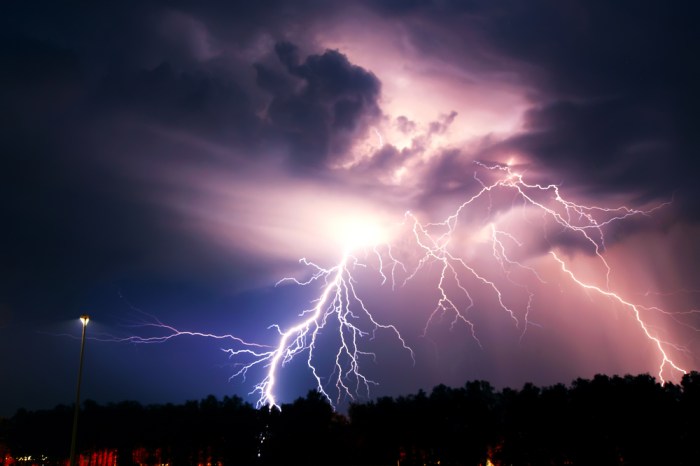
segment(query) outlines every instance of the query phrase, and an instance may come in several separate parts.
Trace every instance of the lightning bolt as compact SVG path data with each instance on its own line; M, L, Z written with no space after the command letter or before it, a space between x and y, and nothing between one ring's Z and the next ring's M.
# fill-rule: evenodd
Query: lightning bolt
M528 283L545 281L535 268L513 258L513 253L525 245L517 233L498 226L500 213L494 207L493 199L496 194L509 196L512 203L508 211L521 209L526 224L534 213L540 218L545 240L552 234L565 233L573 236L592 253L604 271L605 285L589 283L577 277L551 244L547 256L572 283L584 290L596 293L623 306L630 311L642 334L659 354L659 378L664 383L667 370L685 374L687 370L672 359L669 349L686 351L683 347L661 338L644 318L644 312L655 311L673 315L659 308L637 305L610 288L611 267L605 257L605 228L634 216L648 216L670 203L661 203L647 210L634 209L624 206L612 208L583 205L564 198L558 185L531 183L509 165L475 162L477 169L473 176L477 190L440 222L422 222L417 215L407 211L400 225L404 240L399 246L388 243L372 247L381 284L390 282L392 287L407 286L427 269L437 270L436 300L423 328L423 336L427 336L430 326L446 316L450 316L450 328L464 324L477 345L482 346L477 326L470 315L478 300L475 290L488 293L493 299L495 310L502 312L521 332L521 340L532 323L530 318L535 294ZM253 368L264 367L264 376L252 391L258 395L257 406L279 407L276 394L282 368L296 358L305 355L307 366L315 381L317 390L333 405L339 403L343 396L353 400L362 393L369 395L370 388L377 383L364 375L361 369L365 360L376 358L374 353L363 349L363 340L374 338L379 331L390 333L412 359L415 355L395 325L378 322L363 301L355 274L357 267L367 267L359 257L360 244L343 253L336 266L326 268L305 259L299 261L311 271L308 280L286 278L277 282L317 288L319 294L308 309L302 311L297 322L287 328L277 325L272 326L278 336L274 345L253 344L234 336L180 331L156 320L149 325L166 330L166 335L148 338L132 337L120 340L135 343L160 343L179 336L195 336L234 341L237 347L222 349L236 362L233 376L245 378ZM317 362L320 353L329 354L319 349L321 334L333 335L338 344L333 353L331 374L326 376L320 372ZM461 240L466 236L471 244L486 243L488 254L470 260ZM481 238L474 239L474 227L470 224L475 218L487 221ZM506 287L514 287L527 297L525 305L510 298ZM491 259L493 267L483 268L483 256ZM486 204L486 214L473 214Z
M582 281L576 277L572 271L567 267L565 263L553 250L549 253L560 266L562 271L572 279L576 284L585 289L594 291L603 296L620 303L632 311L634 317L645 336L649 340L657 347L661 360L658 375L661 382L665 384L664 370L668 366L677 371L685 374L687 371L675 363L666 352L665 347L670 346L683 352L686 349L667 341L664 341L652 334L647 323L641 316L641 311L648 308L628 301L616 293Z
M577 285L586 290L594 291L625 306L631 311L643 334L657 349L660 360L658 376L665 383L664 372L669 368L683 374L688 372L673 360L667 350L668 346L680 351L688 351L682 347L661 339L652 332L641 311L653 309L668 315L673 315L658 308L649 308L629 301L610 289L611 268L603 255L605 247L604 227L637 215L648 216L669 203L662 203L648 210L642 210L625 207L610 208L582 205L563 198L557 185L532 184L524 181L523 175L515 172L509 166L491 165L475 162L480 167L490 172L502 172L504 176L498 178L490 184L485 184L475 173L474 178L482 188L456 208L454 212L441 222L421 224L415 216L408 214L416 244L424 253L408 280L410 280L429 263L440 264L440 275L437 283L438 295L436 306L425 325L424 336L434 318L447 312L453 313L452 327L459 322L466 324L476 342L481 346L476 330L476 325L468 316L468 311L474 307L474 299L464 284L464 276L471 277L492 291L502 312L511 318L515 325L522 328L521 339L530 324L529 319L534 294L526 285L515 281L511 276L510 270L515 267L528 271L540 282L545 283L536 270L509 258L504 240L508 240L518 246L523 246L514 234L496 229L493 223L489 224L492 256L508 281L525 290L528 296L521 321L513 308L506 304L501 287L493 280L489 279L453 251L460 249L452 246L460 219L475 202L499 189L513 192L517 200L541 213L544 218L550 219L563 230L577 235L592 248L593 252L604 268L606 287L600 287L583 281L576 277L563 260L553 251L548 252L565 274ZM445 285L449 280L469 304L462 307L456 305Z
M374 318L357 292L352 270L361 264L353 254L346 253L335 267L327 269L305 259L300 261L315 270L310 279L304 282L291 278L285 278L279 282L291 281L298 285L307 286L315 282L322 282L322 292L312 308L303 311L300 315L301 321L285 330L275 326L279 334L278 344L270 351L258 354L251 353L248 349L240 350L226 350L232 358L244 353L259 357L252 362L244 365L231 377L244 376L254 366L265 363L267 367L267 374L263 380L255 386L254 392L260 393L257 406L278 406L275 395L278 370L302 352L307 352L307 364L317 383L317 390L333 404L334 401L326 390L326 384L318 373L314 361L318 338L321 332L328 327L332 327L340 343L334 357L334 370L329 378L339 394L334 403L339 402L341 395L347 395L350 399L354 399L354 394L362 390L368 393L370 386L377 383L363 375L360 369L360 363L363 357L374 357L374 353L362 351L359 344L361 339L370 335L374 337L378 330L385 330L393 333L404 349L413 357L413 352L394 325L382 324ZM368 330L363 330L356 322L362 318L369 323Z
M543 216L550 218L564 230L577 234L592 246L595 255L605 268L606 284L605 288L581 281L554 251L549 251L550 256L557 262L561 269L575 284L584 289L594 291L603 296L624 305L630 310L644 335L658 350L660 361L658 375L660 380L665 384L664 371L669 368L685 375L686 370L672 360L666 348L671 347L680 351L686 351L686 349L658 337L650 330L650 326L642 316L642 310L654 309L668 315L673 315L658 308L649 308L629 301L610 289L610 280L611 268L603 255L605 244L604 227L618 221L624 220L631 216L640 215L647 216L669 203L662 203L648 210L632 209L624 206L615 208L581 205L563 198L557 185L530 184L524 181L522 175L514 172L509 166L488 165L477 163L484 168L506 172L504 177L487 186L475 177L483 187L479 192L460 206L455 213L442 222L434 225L443 227L446 231L427 248L417 235L417 243L426 249L426 257L435 255L438 250L453 263L457 263L464 269L493 288L504 311L519 323L512 310L503 303L501 293L493 282L485 280L460 259L451 256L445 251L445 246L454 233L456 222L463 210L477 199L497 188L504 188L514 190L522 202L540 211ZM518 245L522 245L511 233L497 230L491 225L491 237L493 256L511 281L506 266L515 266L528 270L541 282L543 281L536 271L508 258L502 237L507 238ZM523 336L526 329L533 296L532 292L528 291L529 298L524 314ZM442 286L442 280L447 270L454 273L453 267L444 259L439 259L445 264L438 288L444 297L445 292ZM473 333L474 325L460 315L468 323ZM546 202L539 199L544 193Z

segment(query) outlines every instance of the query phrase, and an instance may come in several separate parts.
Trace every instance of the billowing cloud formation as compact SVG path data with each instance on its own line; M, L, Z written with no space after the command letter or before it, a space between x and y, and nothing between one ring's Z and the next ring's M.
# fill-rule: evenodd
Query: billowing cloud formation
M696 83L700 71L694 64L700 42L691 20L697 13L697 7L691 4L667 8L654 2L595 2L552 5L544 1L520 5L515 2L408 2L376 2L378 12L405 22L408 38L414 46L426 54L442 56L444 60L457 62L466 55L479 62L478 66L491 72L510 73L503 79L514 79L528 90L532 104L524 118L522 131L493 148L494 152L522 155L530 162L554 172L554 176L594 193L633 193L642 198L662 198L675 190L685 192L681 201L689 215L698 211L695 199L699 198L694 177L697 170L698 137L692 123L700 98ZM441 27L458 23L462 27Z
M185 303L193 289L216 295L257 289L296 269L296 257L334 260L334 225L349 218L380 217L399 222L409 209L427 221L439 221L490 179L473 162L508 164L533 182L558 183L570 198L603 206L649 207L672 199L674 204L648 216L611 226L604 246L619 267L641 250L650 251L646 273L625 271L617 279L629 293L664 293L665 299L682 308L693 307L698 248L695 244L700 194L696 177L700 147L695 114L700 106L697 6L634 2L399 1L326 2L310 0L296 3L134 2L73 8L46 2L6 5L0 20L0 102L2 106L0 192L4 225L0 232L0 331L72 317L105 296L104 289L131 285L155 295L177 287ZM544 236L524 231L518 258L538 262L551 248L560 248L587 265L593 255L590 244L550 228ZM484 214L467 222L517 222L508 193L494 193ZM8 363L8 372L20 374L19 363ZM2 351L19 343L8 337ZM477 242L465 242L467 250L479 249ZM558 300L551 296L539 308Z
M272 137L289 145L289 150L295 163L306 165L322 165L329 157L345 155L357 136L363 136L368 125L381 115L377 101L380 94L380 81L371 73L350 63L345 55L330 49L320 55L311 55L301 64L298 49L294 44L282 42L275 45L276 54L286 69L287 76L261 65L257 65L257 83L273 95L272 100L267 109L267 117L271 126Z

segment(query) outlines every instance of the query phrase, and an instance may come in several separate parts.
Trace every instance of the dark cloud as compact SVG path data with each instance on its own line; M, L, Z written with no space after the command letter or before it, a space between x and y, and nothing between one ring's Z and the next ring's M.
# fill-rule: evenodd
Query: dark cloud
M691 3L680 5L666 5L651 1L635 2L631 1L609 2L604 1L553 3L542 1L526 5L507 1L507 7L486 2L480 11L482 30L494 48L511 57L533 65L541 70L535 78L548 94L556 92L559 97L609 95L639 95L641 90L655 94L685 92L690 82L688 73L698 71L691 57L696 56L698 35L692 19L698 12L698 6Z
M400 116L396 118L396 125L403 134L409 134L416 130L416 124L405 116Z
M551 170L553 180L565 179L571 188L599 194L628 192L640 201L667 199L676 191L676 202L685 208L685 215L696 217L700 195L694 178L699 168L700 138L696 129L700 95L697 84L700 80L700 34L695 24L699 11L695 3L667 4L652 1L534 2L413 2L409 5L378 1L366 3L384 15L402 18L412 47L448 62L463 63L464 69L474 69L485 75L504 76L529 88L532 107L527 114L524 132L493 149L525 154L539 168Z
M566 173L567 183L573 183L585 188L592 193L604 187L606 192L629 193L634 196L666 198L676 189L672 184L678 181L678 170L667 166L672 159L682 160L678 153L684 149L675 138L674 128L658 107L649 107L627 99L610 99L603 102L591 102L577 103L561 101L527 112L525 132L508 140L504 145L506 149L524 154L546 167L560 173ZM666 179L659 179L659 175L665 175Z
M289 78L263 65L256 65L258 84L274 96L267 110L272 135L277 139L285 141L289 146L290 155L294 163L316 167L324 166L328 158L342 156L353 142L353 138L362 132L381 115L378 103L381 87L379 80L370 72L349 62L346 56L335 50L328 50L321 54L308 56L304 62L300 62L300 51L291 43L279 43L274 47L278 57L291 77L296 77L301 83L295 87Z
M15 5L4 17L0 98L4 109L1 128L4 159L2 196L10 200L2 243L17 245L3 251L5 274L23 278L32 274L24 264L36 263L46 270L60 270L68 262L84 265L85 276L98 276L96 270L121 267L112 264L152 263L172 250L192 250L192 256L206 256L210 248L168 228L175 220L138 196L164 188L153 184L158 171L175 163L209 164L234 172L246 163L265 163L265 147L286 153L291 167L320 170L345 153L352 141L381 117L379 79L338 51L306 52L281 36L306 41L298 26L303 18L313 24L333 8L308 1L293 8L281 2L231 5L127 2L111 7L65 8L46 3L39 13L29 4ZM511 151L520 153L569 187L595 194L628 193L639 201L675 197L684 215L696 215L699 195L695 177L700 140L697 131L698 33L693 22L696 5L662 5L651 2L533 2L388 2L364 2L382 15L401 19L415 49L465 67L478 63L480 73L510 71L512 80L529 86L532 102L523 132L495 145L486 139L474 150L448 149L430 163L417 183L430 195L448 195L475 182L463 174L472 172L469 157ZM415 136L412 147L401 151L387 145L356 169L372 176L389 173L425 149L428 137L445 132L456 113L433 122L426 134L417 134L416 123L404 116L395 121L402 132ZM170 136L176 133L184 139L204 140L224 149L221 157ZM141 166L139 179L130 178L119 170ZM271 42L247 57L252 47L262 36ZM140 224L138 234L129 226Z
M698 140L691 129L700 95L694 82L700 77L696 57L700 50L700 37L690 18L697 15L697 7L690 4L669 6L653 2L585 2L550 8L542 6L531 13L509 8L504 19L512 26L501 29L495 16L488 24L486 33L501 52L539 67L540 72L526 77L535 83L545 103L529 111L525 133L510 140L511 148L523 151L534 161L562 173L562 177L599 193L628 191L643 198L668 198L674 190L682 190L686 203L699 196L688 174L697 170Z
M426 10L435 6L437 2L429 0L370 0L368 3L373 7L385 14L400 16L406 14L419 12L422 10Z
M410 154L406 151L400 151L392 145L386 144L370 156L364 159L353 168L353 171L364 176L369 176L373 179L378 179L403 165Z
M249 96L235 80L221 72L206 70L178 70L166 61L153 68L141 70L125 76L110 76L103 81L93 103L96 111L108 111L129 115L167 127L201 135L209 139L241 146L249 146L256 140L260 130L260 123Z
M56 309L67 309L98 283L158 276L161 281L187 281L231 288L255 278L261 265L240 251L225 253L184 225L179 213L163 208L163 200L177 191L179 200L196 195L170 177L172 173L206 167L220 173L240 174L246 167L276 162L281 147L287 154L289 167L320 169L333 158L341 157L357 135L381 114L379 109L380 81L370 72L351 63L345 55L333 50L305 56L290 41L251 46L273 28L280 34L297 13L282 5L275 13L288 11L289 16L270 15L269 5L257 7L229 5L222 10L203 5L196 8L174 4L126 2L116 7L59 8L47 4L40 14L28 5L16 5L5 16L0 50L4 61L0 71L0 101L3 111L0 139L4 161L0 179L0 195L8 201L3 211L5 228L0 231L2 279L0 290L6 307L15 309L14 315L49 315ZM222 27L221 17L235 33ZM29 298L38 287L44 292Z
M301 60L299 48L295 45L289 42L278 42L275 46L275 52L280 61L287 69L290 73L299 75L301 73L298 72Z
M5 308L11 309L14 321L41 320L60 312L74 312L79 303L100 283L157 273L174 279L185 270L202 272L200 264L219 262L206 246L194 244L190 236L172 229L173 218L157 210L148 199L138 199L145 186L124 175L123 167L148 157L163 162L175 153L162 145L144 144L143 132L124 130L148 122L219 136L252 120L240 115L247 111L244 97L231 82L227 83L216 77L179 72L165 64L149 70L127 66L107 71L90 54L92 25L86 23L82 39L70 27L59 30L65 37L57 37L56 26L49 27L40 40L31 28L20 32L7 27L0 47L4 62L0 75L0 101L4 110L0 132L3 168L0 172L0 196L5 199L0 237L1 293ZM129 29L122 29L118 43L129 42ZM57 22L66 18L60 13Z
M443 115L436 121L430 123L429 130L429 135L436 134L443 134L450 126L457 116L457 111L453 111L446 115Z

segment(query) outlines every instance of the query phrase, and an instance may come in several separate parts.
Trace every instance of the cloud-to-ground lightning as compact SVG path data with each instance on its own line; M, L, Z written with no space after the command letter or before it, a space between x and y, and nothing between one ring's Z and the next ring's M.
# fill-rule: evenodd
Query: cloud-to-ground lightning
M325 269L304 259L302 261L315 270L311 278L304 282L293 279L289 279L300 285L307 285L320 280L323 284L321 294L312 308L301 313L302 321L283 331L279 326L275 326L280 335L278 346L251 363L244 365L234 376L245 374L252 366L264 362L268 365L267 375L254 389L260 393L258 405L277 406L274 390L279 368L301 352L307 352L307 364L317 383L317 389L332 402L331 398L324 387L324 383L313 362L319 333L331 325L330 321L335 320L335 330L340 343L335 354L334 370L329 378L339 393L347 395L352 398L354 393L362 389L369 391L370 384L377 383L364 376L360 370L361 358L374 355L361 350L359 343L360 339L381 329L391 331L406 350L412 355L412 352L395 326L380 323L374 318L357 292L352 270L358 263L356 258L349 253L345 253L340 263L329 269ZM369 330L364 330L355 322L361 316L370 322ZM241 350L228 350L233 357L241 354Z
M661 309L634 303L611 288L612 268L606 258L605 229L615 223L636 216L648 216L667 204L662 203L643 210L623 206L612 208L579 204L563 197L559 185L531 183L510 165L476 162L471 194L441 221L422 221L417 214L407 211L394 236L382 235L371 229L349 233L346 248L336 265L326 268L305 259L300 260L310 271L306 279L285 278L279 282L317 288L319 295L291 326L273 325L277 334L276 343L268 345L253 344L234 336L181 331L156 321L153 325L167 331L165 336L147 338L131 337L127 341L138 343L154 343L185 335L234 340L237 347L224 349L237 364L233 377L245 377L254 368L264 368L264 376L254 387L258 406L280 406L276 394L281 383L281 369L297 357L303 357L319 391L333 404L345 397L352 399L359 394L367 394L375 382L363 374L362 365L376 355L363 347L363 340L375 337L378 331L389 332L411 359L414 353L397 326L377 319L363 299L356 269L369 267L364 259L371 258L379 283L391 282L393 287L409 286L425 272L437 271L434 308L428 314L423 336L437 320L449 316L450 326L465 325L474 340L481 346L479 327L470 314L477 308L500 311L520 330L521 338L534 323L530 321L535 293L530 285L546 281L538 267L515 257L528 248L525 231L535 230L548 255L530 244L532 254L554 266L569 283L622 305L636 322L641 333L658 354L658 377L664 383L667 372L686 373L686 369L672 358L670 350L684 351L682 347L664 338L643 316L646 311L672 314ZM598 284L579 278L558 251L557 235L569 235L566 240L598 263L603 279ZM321 373L317 361L320 353L333 355L331 374ZM332 335L337 345L331 351L318 349L322 336ZM519 229L509 229L509 222L501 220L507 215L519 215ZM523 299L513 299L508 295L517 291ZM477 252L464 252L471 247Z

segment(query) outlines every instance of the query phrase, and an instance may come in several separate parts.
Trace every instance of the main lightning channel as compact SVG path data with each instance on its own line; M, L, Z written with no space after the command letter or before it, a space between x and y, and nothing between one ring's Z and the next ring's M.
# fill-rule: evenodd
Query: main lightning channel
M322 290L313 307L300 313L301 321L285 330L275 324L280 336L277 345L270 351L257 354L258 358L242 366L232 377L245 376L250 369L263 363L266 367L266 376L253 388L259 395L257 406L279 407L275 394L278 372L297 355L303 352L307 352L307 364L316 382L316 388L333 405L339 402L343 395L354 400L356 392L363 391L369 395L369 387L377 383L364 376L360 369L362 357L375 357L374 353L363 351L359 344L360 339L379 330L391 331L413 360L414 353L394 325L380 323L374 318L357 292L352 270L361 264L353 254L345 253L338 265L327 269L305 259L299 261L315 270L309 280L303 282L293 278L282 279L278 284L288 280L302 286L307 286L319 280L323 282ZM331 326L333 320L335 324L334 330L340 343L335 354L333 370L326 383L318 372L314 361L319 337L322 331ZM225 350L233 357L251 353L248 349L238 350ZM326 388L329 384L335 387L338 396L333 400ZM362 319L369 323L366 330L355 322Z

